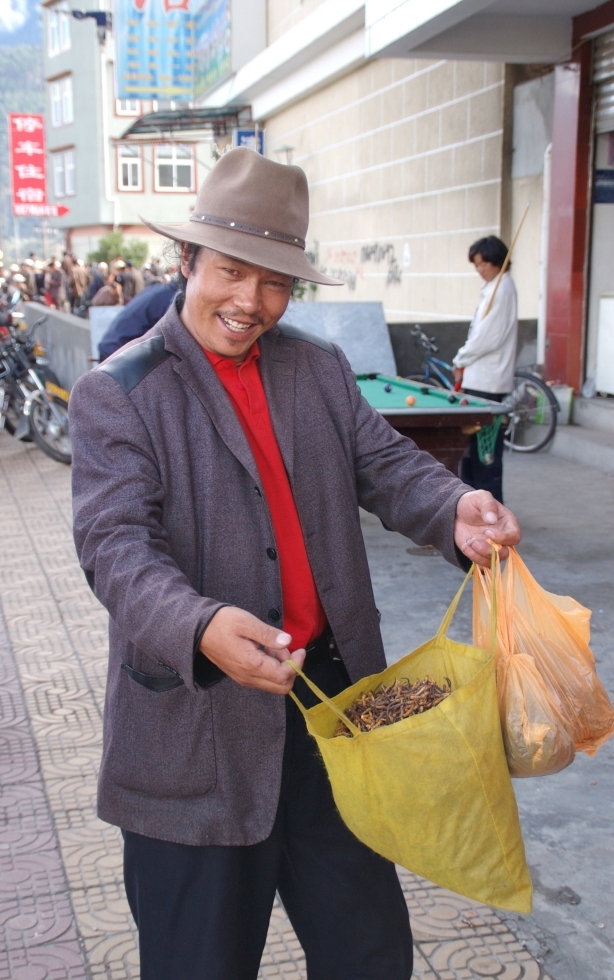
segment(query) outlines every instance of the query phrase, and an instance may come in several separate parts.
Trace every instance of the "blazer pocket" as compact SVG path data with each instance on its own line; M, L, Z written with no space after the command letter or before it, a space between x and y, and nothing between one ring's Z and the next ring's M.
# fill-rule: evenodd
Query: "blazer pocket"
M159 799L188 799L202 796L214 791L217 779L211 698L208 691L199 689L195 692L189 690L176 672L168 670L168 676L152 675L123 664L118 685L108 687L109 699L105 709L105 745L102 768L118 787Z
M132 680L151 691L158 693L163 693L174 689L183 686L184 682L181 677L176 671L166 668L168 673L163 676L146 673L137 670L126 663L122 663L121 667L128 675Z

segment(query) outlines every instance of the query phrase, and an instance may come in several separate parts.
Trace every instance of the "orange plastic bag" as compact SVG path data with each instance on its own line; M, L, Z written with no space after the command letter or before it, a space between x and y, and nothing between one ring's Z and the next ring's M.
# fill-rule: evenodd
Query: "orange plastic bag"
M504 572L497 557L495 576L498 611L497 634L497 688L504 740L511 774L515 776L547 775L558 771L573 761L575 749L592 755L614 732L614 710L596 674L594 657L588 645L590 638L590 612L573 599L548 593L537 584L515 550L511 548ZM474 643L479 646L490 636L490 571L476 568L474 586Z

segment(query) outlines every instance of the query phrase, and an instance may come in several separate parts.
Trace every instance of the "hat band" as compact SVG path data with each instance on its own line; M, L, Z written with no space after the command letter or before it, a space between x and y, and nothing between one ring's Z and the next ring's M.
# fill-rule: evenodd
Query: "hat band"
M190 217L189 221L202 222L216 226L235 230L265 238L269 238L273 240L297 246L304 250L306 246L305 240L301 238L273 231L267 230L244 223L210 215L200 215L193 212Z

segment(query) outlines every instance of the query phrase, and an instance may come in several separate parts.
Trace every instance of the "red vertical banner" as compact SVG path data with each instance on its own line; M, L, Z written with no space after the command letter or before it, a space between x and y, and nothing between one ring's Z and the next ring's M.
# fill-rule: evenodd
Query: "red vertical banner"
M11 174L12 202L13 214L17 216L36 217L60 217L69 213L69 209L62 205L47 204L46 159L44 117L38 114L9 113L8 117L9 155Z
M17 216L43 216L47 214L47 197L44 116L36 114L9 113L8 117L9 155L11 174L12 200L13 214Z

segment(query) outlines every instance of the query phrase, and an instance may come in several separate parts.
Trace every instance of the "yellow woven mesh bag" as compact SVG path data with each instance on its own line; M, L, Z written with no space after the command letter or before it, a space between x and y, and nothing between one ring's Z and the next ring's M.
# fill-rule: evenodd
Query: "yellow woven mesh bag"
M306 710L293 695L319 748L330 779L334 798L343 820L356 837L379 854L445 888L498 908L524 913L531 912L532 888L501 734L495 682L495 664L492 652L450 640L447 632L470 572L447 612L437 636L379 674L368 676L330 700L293 665L322 703ZM434 708L391 725L362 733L342 713L359 695L396 679L422 680L427 674L440 685L449 677L453 693ZM333 737L340 717L352 731L352 737Z

